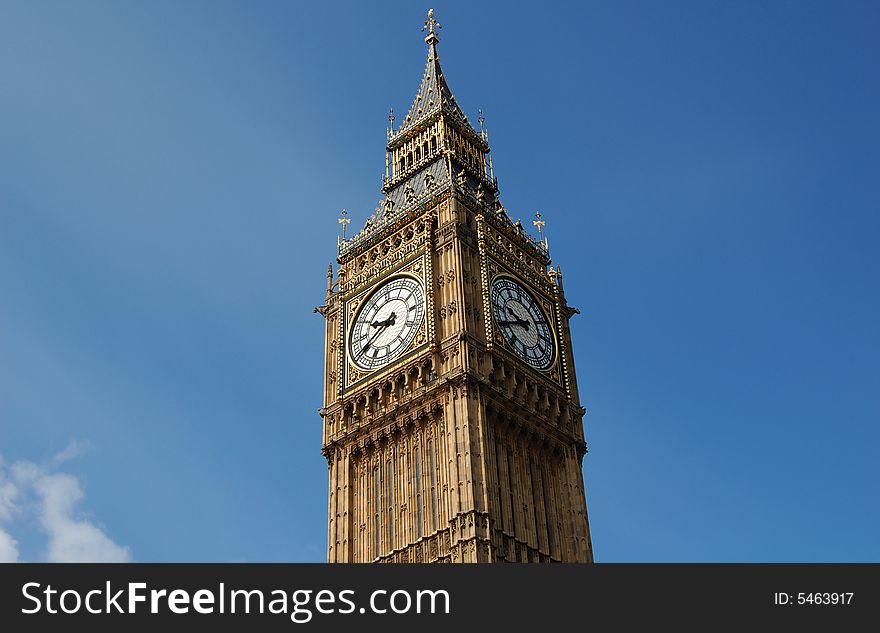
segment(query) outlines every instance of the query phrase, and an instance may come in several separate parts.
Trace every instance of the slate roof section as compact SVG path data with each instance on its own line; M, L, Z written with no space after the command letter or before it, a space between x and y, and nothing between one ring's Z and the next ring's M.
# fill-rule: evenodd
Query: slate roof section
M373 214L367 219L363 228L359 233L340 245L340 254L343 254L358 244L367 240L377 232L412 210L450 187L451 183L445 159L441 154L437 159L420 169L389 192L385 198L381 199ZM388 206L389 199L392 204Z

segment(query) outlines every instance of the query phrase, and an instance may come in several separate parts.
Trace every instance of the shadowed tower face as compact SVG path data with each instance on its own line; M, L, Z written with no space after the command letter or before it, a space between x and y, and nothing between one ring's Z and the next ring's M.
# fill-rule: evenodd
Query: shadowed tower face
M391 115L381 200L361 231L346 239L347 214L343 214L336 280L330 266L326 302L318 309L326 319L323 449L329 468L329 562L592 562L592 553L581 465L586 450L567 320L577 311L567 306L559 270L551 267L547 241L530 238L519 222L512 222L499 198L481 114L477 132L459 107L444 77L437 51L439 25L430 11L425 27L428 58L416 99L396 129ZM539 214L534 224L542 236L544 224Z

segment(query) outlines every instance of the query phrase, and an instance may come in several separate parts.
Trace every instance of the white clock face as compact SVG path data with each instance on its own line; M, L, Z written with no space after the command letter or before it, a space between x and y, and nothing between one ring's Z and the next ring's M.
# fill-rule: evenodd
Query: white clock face
M424 318L424 292L421 284L415 278L402 276L391 280L378 288L361 307L350 329L349 342L349 350L352 360L360 367L366 369L374 369L385 365L401 355L412 343Z
M520 284L509 278L500 277L492 283L491 294L492 310L496 325L507 343L520 358L536 369L548 369L552 363L555 351L553 334L544 313L532 295Z

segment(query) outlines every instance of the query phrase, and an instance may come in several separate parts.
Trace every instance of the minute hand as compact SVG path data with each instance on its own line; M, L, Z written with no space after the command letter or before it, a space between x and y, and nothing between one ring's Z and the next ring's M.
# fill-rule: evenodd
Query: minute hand
M391 324L386 321L377 326L378 328L376 332L366 343L363 348L364 354L370 346L377 337Z

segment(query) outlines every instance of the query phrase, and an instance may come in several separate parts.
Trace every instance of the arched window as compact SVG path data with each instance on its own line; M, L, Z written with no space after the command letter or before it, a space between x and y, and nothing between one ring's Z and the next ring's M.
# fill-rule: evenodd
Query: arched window
M355 520L354 525L360 525L362 514L364 526L369 522L369 512L368 503L369 491L368 472L365 467L359 474L357 489L358 497L358 504L356 505L357 513ZM355 537L358 543L358 551L365 552L368 546L366 530L362 531L358 530Z
M430 140L430 144L431 152L432 152L436 151L437 145L437 141L435 136L432 136Z
M429 454L430 486L432 531L437 531L437 504L436 481L436 475L435 458L434 445L432 440L428 440L427 447Z
M499 514L500 526L503 531L505 527L504 510L504 499L502 483L502 455L503 447L500 442L496 442L496 452L495 456L497 493L499 508Z
M543 491L544 510L548 542L548 549L552 555L555 545L555 531L551 519L551 494L548 485L548 480L544 477L543 469L540 465L538 468L538 475L541 480Z
M418 145L415 149L415 161L417 162L421 160L421 149Z
M394 549L394 465L392 456L387 463L387 501L388 508L387 521L387 549L390 551Z
M373 545L374 553L374 559L380 555L380 510L381 506L380 489L380 471L378 467L374 467L374 502L373 506L374 512L374 541Z
M529 477L531 485L532 500L535 532L536 542L539 549L540 547L540 535L539 504L538 506L539 493L537 475L536 469L534 461L529 457Z
M509 498L511 510L511 522L514 535L516 535L516 517L517 515L515 503L515 490L516 486L514 485L515 479L513 461L513 453L507 448L507 454L508 458L507 461L509 485Z
M413 456L415 471L416 512L417 538L421 538L423 533L422 532L422 498L420 454L419 448L415 447Z

